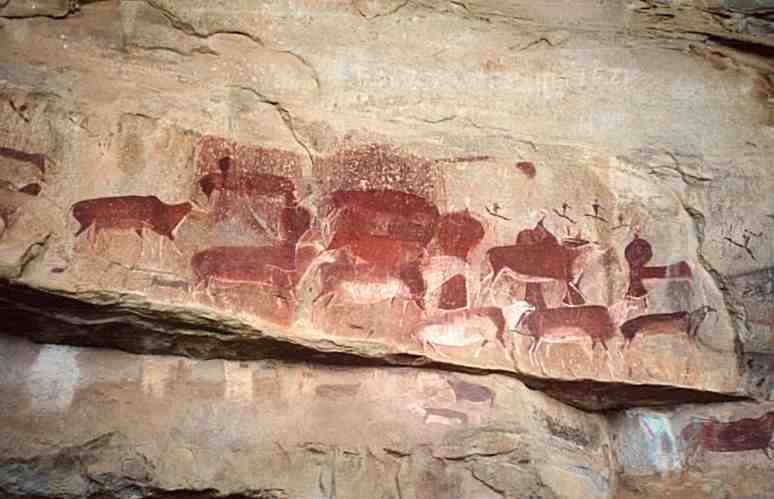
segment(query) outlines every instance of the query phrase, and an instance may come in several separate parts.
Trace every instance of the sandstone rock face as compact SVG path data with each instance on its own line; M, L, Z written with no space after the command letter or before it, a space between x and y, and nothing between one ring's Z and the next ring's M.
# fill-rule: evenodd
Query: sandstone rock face
M343 440L352 424L338 405L330 422L317 421L309 427L335 435L313 450L278 419L281 411L262 406L282 437L276 441L306 457L276 487L263 481L229 482L229 471L202 473L218 452L209 441L199 445L209 457L166 482L147 462L175 466L186 459L141 453L136 420L114 421L71 440L30 447L34 432L8 441L22 452L8 464L26 485L37 468L68 460L113 463L116 452L143 464L112 490L137 487L137 495L212 488L222 494L280 490L289 497L335 496L348 472L333 480L346 445L393 449L386 456L357 453L370 483L394 483L394 466L418 458L411 484L425 471L450 490L414 491L416 497L530 497L613 497L617 494L662 494L673 486L701 494L704 472L686 462L684 444L702 460L693 437L678 438L689 416L755 420L765 436L767 401L774 400L774 261L771 157L774 153L772 8L761 2L436 1L432 0L224 1L130 0L103 2L9 1L0 2L0 289L3 333L44 343L113 348L140 354L180 355L201 361L105 354L157 366L161 382L142 380L129 399L175 405L185 387L200 389L188 371L222 372L222 387L193 395L190 403L227 404L241 389L256 393L261 369L281 384L312 376L314 388L290 405L284 387L261 402L300 414L331 398L382 418L401 413L398 435L418 457L362 434ZM583 440L549 480L535 463L548 457L498 448L550 439L554 427ZM583 410L629 409L609 420L618 450L606 452L607 419L596 437L553 413L584 415L526 390L525 385ZM41 357L42 380L60 356L93 354L6 341L24 355ZM233 453L244 445L250 456L267 455L273 447L259 436L232 431ZM103 493L80 468L64 472L69 495ZM312 489L293 489L291 477L307 474L314 458L328 466ZM72 409L66 394L92 385L78 378L49 398L65 414ZM723 451L706 465L721 477L739 464ZM545 417L514 416L505 409L546 403ZM637 406L735 402L714 407L690 406L669 413ZM696 474L695 479L650 486L664 472ZM757 485L772 468L758 458L750 461ZM472 387L472 405L458 408L458 386ZM7 389L39 376L20 367ZM182 401L163 418L193 419ZM427 424L446 424L462 433L427 432ZM9 494L52 495L16 484ZM134 378L116 377L111 393ZM387 401L374 402L374 393L393 393ZM472 455L492 457L478 469ZM24 413L13 410L6 417L23 422Z
M16 404L3 406L0 421L6 430L0 442L0 490L5 496L104 497L142 497L182 489L192 491L215 489L210 495L246 494L238 497L397 497L489 497L609 498L615 483L605 418L585 413L531 392L510 377L493 375L484 377L419 369L336 369L268 362L203 361L160 356L145 356L61 346L35 346L19 339L2 339L3 378L0 393Z

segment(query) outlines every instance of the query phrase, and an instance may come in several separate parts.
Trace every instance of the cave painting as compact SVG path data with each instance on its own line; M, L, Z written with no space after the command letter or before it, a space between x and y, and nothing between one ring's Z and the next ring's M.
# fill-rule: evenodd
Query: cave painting
M647 280L664 279L688 279L692 277L691 270L687 262L683 261L668 265L661 265L655 266L647 265L653 257L653 252L651 244L640 236L637 230L633 240L626 246L624 254L629 267L630 279L627 296L636 299L642 299L647 303L648 290L643 283Z
M485 279L485 285L490 289L496 287L499 280L504 274L509 274L517 280L526 284L526 300L540 310L548 307L543 292L543 285L549 283L557 283L565 289L562 302L572 305L585 304L585 299L577 286L584 265L591 259L601 256L606 250L593 243L577 238L566 239L561 242L545 228L542 218L533 229L525 229L519 232L514 245L495 247L487 250L487 260L493 272Z
M718 313L714 308L704 305L690 312L681 311L677 312L642 315L627 321L620 326L621 333L625 339L625 347L629 348L637 335L642 336L683 333L689 341L695 342L700 328L709 313Z
M715 419L705 419L694 421L685 426L680 434L686 448L686 463L691 465L703 451L721 453L751 451L761 450L769 460L774 459L774 439L774 410L756 418L747 418L726 422L721 422Z
M161 201L158 197L150 195L142 196L134 195L90 199L77 202L71 208L72 215L81 226L74 235L77 237L88 230L92 247L96 246L101 231L122 230L130 230L135 232L139 238L144 252L144 232L147 228L159 236L159 242L160 254L165 239L169 240L175 250L180 251L174 246L175 232L178 227L191 211L193 206L189 201L177 204L167 204Z
M556 343L578 343L593 366L607 361L593 358L599 349L610 358L611 342L635 354L648 337L661 334L682 335L693 343L712 308L702 304L690 312L649 310L647 296L658 289L645 283L692 278L687 261L653 266L654 249L633 225L633 236L622 251L628 270L618 296L588 292L608 285L605 274L618 248L581 236L583 219L603 220L603 206L594 199L590 214L573 218L567 201L558 209L534 207L540 219L532 226L499 215L497 202L484 207L499 222L497 238L492 236L492 219L468 207L456 207L446 198L443 176L436 173L440 161L486 161L488 156L429 161L381 144L344 148L313 160L314 179L305 178L301 155L276 149L246 145L207 135L196 145L194 181L187 201L169 205L153 195L109 196L75 202L70 213L79 225L76 236L88 231L93 254L102 252L97 243L102 231L134 231L141 249L146 230L173 244L187 275L179 274L187 298L213 307L244 312L284 327L298 326L298 335L310 331L332 336L347 336L382 342L440 359L525 364L544 373L555 365L549 349ZM561 221L571 221L577 235L558 238L548 227ZM519 162L523 182L531 182L537 173L532 162ZM183 253L175 246L177 230L188 223ZM26 188L7 193L19 197L37 194ZM156 286L158 293L171 292L171 288Z

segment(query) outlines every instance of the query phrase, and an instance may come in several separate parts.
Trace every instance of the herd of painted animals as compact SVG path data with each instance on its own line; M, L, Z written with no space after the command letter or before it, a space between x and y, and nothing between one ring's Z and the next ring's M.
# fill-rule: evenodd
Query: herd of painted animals
M468 209L442 213L432 201L417 193L388 188L332 189L312 206L303 206L291 177L261 171L260 162L238 162L226 152L200 166L197 188L207 199L208 207L202 208L192 201L168 205L152 195L106 197L79 201L72 206L72 216L81 224L75 235L89 231L92 247L103 230L134 230L141 239L147 229L173 244L176 230L192 211L207 212L215 225L239 218L250 230L269 238L270 243L207 247L190 257L191 294L215 301L214 291L228 294L228 285L254 285L251 295L270 295L273 309L291 311L298 302L297 294L314 280L317 291L311 302L314 310L324 312L337 307L400 303L401 308L395 329L408 328L411 339L441 355L472 350L475 359L486 345L496 345L508 354L514 339L508 332L530 338L529 360L545 371L537 356L541 345L587 337L607 351L607 342L620 332L628 348L637 336L680 333L693 342L711 307L702 306L694 310L631 316L648 308L648 282L666 279L691 280L691 269L685 261L652 266L653 249L637 230L623 252L628 266L629 285L624 297L612 304L588 304L579 284L586 265L606 252L606 248L578 236L559 239L546 228L542 217L535 226L518 231L512 244L486 248L482 273L475 271L469 257L486 236L483 222ZM275 168L292 162L283 151L262 148L259 153ZM506 303L499 303L494 292L505 283L510 286ZM520 162L518 168L533 178L537 171L532 163Z
M485 224L468 209L443 213L429 198L406 188L336 188L304 206L293 179L294 155L274 149L254 148L240 154L223 139L207 137L198 160L197 192L205 197L209 206L202 208L194 200L169 205L153 195L128 195L82 200L72 205L71 214L80 225L75 236L87 232L93 250L103 231L135 231L142 245L145 230L157 234L160 255L166 239L176 253L175 236L178 227L195 211L217 225L238 218L250 232L263 236L261 244L206 247L190 256L190 290L195 298L204 295L215 304L215 294L227 295L233 285L252 286L250 296L266 295L272 303L267 318L291 317L301 289L316 289L312 309L323 312L343 307L366 307L385 303L402 305L397 322L388 327L408 331L407 337L442 356L471 352L476 359L483 348L492 344L509 355L518 335L530 339L529 360L545 372L538 355L541 345L590 338L593 351L598 344L607 351L607 342L620 333L624 348L629 348L637 336L680 333L693 343L711 307L704 305L693 310L635 315L648 309L648 283L660 280L692 280L691 268L686 261L653 266L654 251L635 226L632 238L624 250L629 282L624 296L610 304L589 304L580 287L586 265L610 250L579 236L559 239L545 227L546 210L534 226L517 231L512 244L484 248L483 264L474 269L470 256L486 237ZM0 213L7 228L15 211L41 191L36 182L17 189L10 186L0 191ZM339 161L369 161L398 163L414 157L395 155L382 146L373 145L339 155ZM531 179L537 174L533 163L519 162L516 167ZM570 220L566 204L557 216ZM604 221L595 201L593 217ZM505 299L496 292L504 283L507 290ZM268 172L283 169L286 176ZM473 162L486 157L462 158ZM325 332L333 330L323 321Z
M196 186L209 204L204 209L192 201L169 205L153 195L126 195L83 200L73 204L70 212L79 225L75 235L87 234L93 251L102 232L135 231L142 245L148 229L159 237L159 255L166 239L180 256L175 243L177 229L195 210L216 225L237 217L253 231L270 240L270 244L208 247L195 252L190 258L191 279L187 290L214 303L217 294L228 293L228 285L251 285L253 295L262 291L276 307L292 310L298 294L314 280L316 293L311 302L314 309L400 303L402 311L396 328L408 328L412 340L444 357L453 351L473 352L474 359L490 343L509 353L509 346L519 335L530 339L529 359L545 370L536 358L540 345L586 338L608 350L607 341L620 333L625 350L640 336L665 334L680 335L694 343L711 308L705 304L690 312L640 313L648 309L649 281L692 279L691 269L687 262L653 265L653 249L634 226L633 236L624 250L629 282L624 296L610 305L588 304L580 285L585 266L608 250L578 236L559 239L544 226L545 210L536 225L516 232L513 244L484 248L483 272L474 272L470 256L485 238L485 224L468 209L443 213L426 197L407 190L384 188L343 188L331 190L312 206L303 206L292 178L264 171L259 167L263 157L271 168L294 163L286 153L272 149L252 148L253 161L236 165L234 147L222 139L211 138L223 154L201 158ZM713 419L693 420L680 432L689 462L703 451L719 452L760 451L774 459L774 410L759 417L723 422ZM19 208L42 192L39 182L21 186L0 184L0 218L4 232L12 225ZM45 175L45 158L3 147L0 154L35 163ZM354 152L355 157L381 155L380 163L391 153L373 145ZM516 167L531 179L537 174L534 164L522 161ZM496 290L501 281L506 281L506 304ZM556 215L573 223L565 205ZM403 322L409 306L417 312L412 321ZM495 208L487 214L504 219ZM591 217L600 218L597 205Z

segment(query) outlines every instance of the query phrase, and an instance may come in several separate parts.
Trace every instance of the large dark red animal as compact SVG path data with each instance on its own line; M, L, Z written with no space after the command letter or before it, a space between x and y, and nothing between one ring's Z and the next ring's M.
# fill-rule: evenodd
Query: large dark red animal
M103 230L134 230L141 239L146 228L174 242L176 230L183 220L193 209L192 203L186 202L171 205L163 202L156 196L140 196L131 195L127 196L105 197L80 201L72 205L72 213L75 219L80 223L80 227L75 236L79 235L88 229L93 228L91 243L95 243L99 232Z
M774 449L774 442L772 438L774 434L774 410L769 412L757 418L746 418L734 421L722 422L712 419L701 420L692 422L685 426L681 432L681 436L686 448L686 464L690 464L703 449L714 452L735 452L760 450L771 460L774 456L768 452Z
M305 208L298 206L286 207L280 220L280 237L275 245L257 246L223 246L208 248L193 255L191 265L193 276L192 293L204 288L212 299L209 288L214 281L265 285L275 290L278 297L286 301L294 296L294 288L298 281L296 245L298 241L309 228L311 221L311 216Z
M215 172L204 175L199 181L200 187L209 200L215 191L224 191L242 197L273 196L282 196L287 206L295 203L295 187L292 181L285 177L271 174L239 171L232 167L232 161L228 156L219 160L218 165L221 172Z
M195 253L191 259L191 267L193 275L192 294L204 289L211 298L210 290L213 282L234 283L242 283L264 285L272 289L277 297L287 301L295 297L293 292L296 280L295 269L295 254L293 245L286 244L274 246L226 246L214 247Z
M543 364L537 361L537 352L542 343L561 343L587 337L591 340L592 353L597 343L601 344L605 351L609 351L606 342L615 336L619 324L623 322L632 310L638 306L637 302L624 301L608 306L588 305L540 309L527 312L523 317L516 332L522 335L532 337L529 352L531 362L539 366L545 371Z
M341 231L353 234L389 237L406 241L415 241L425 246L429 243L435 232L435 226L440 215L438 209L429 201L414 194L388 189L374 189L359 191L343 190L334 192L329 196L327 209L324 209L325 223L328 227L327 231L331 234Z
M437 224L435 240L441 257L435 257L422 269L426 280L432 273L439 274L432 277L439 282L440 292L438 303L438 308L442 310L452 310L470 306L473 294L469 288L473 287L477 290L478 282L469 282L469 269L468 260L470 252L480 243L485 234L483 224L471 215L467 210L448 213L441 216Z
M483 280L482 289L493 289L504 272L510 273L518 280L528 284L526 300L538 308L546 308L540 285L551 282L561 282L568 290L572 289L580 296L580 292L575 284L587 262L604 254L606 250L593 243L585 241L569 244L559 244L552 235L538 236L533 235L529 237L542 237L537 242L525 243L518 242L514 245L494 247L487 251L486 258L491 268L491 273ZM536 285L529 289L530 284Z

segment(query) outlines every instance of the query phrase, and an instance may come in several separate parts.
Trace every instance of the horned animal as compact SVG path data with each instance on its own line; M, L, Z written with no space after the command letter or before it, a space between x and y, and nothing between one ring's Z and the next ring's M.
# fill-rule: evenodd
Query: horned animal
M495 288L500 277L506 272L512 274L517 280L530 284L536 284L550 282L561 282L569 288L573 286L584 265L590 260L604 253L604 250L594 243L588 243L578 246L571 246L553 243L552 239L544 238L543 242L531 244L524 244L518 243L514 245L494 247L487 251L486 258L491 268L491 273L483 279L481 289L490 291ZM540 298L533 304L540 308L545 305ZM575 290L580 296L580 290Z
M597 305L582 305L534 310L526 314L515 332L530 337L532 342L529 348L530 361L540 366L541 370L545 372L543 365L536 360L538 350L542 343L560 343L578 338L587 337L591 339L593 352L598 342L610 355L606 342L614 336L617 330L617 325L611 313L611 309L616 310L618 305L609 307ZM626 312L616 311L616 315L626 317Z
M185 217L191 213L193 206L191 202L185 202L177 204L167 204L163 202L156 196L145 196L129 195L127 196L105 197L79 201L72 205L72 213L74 217L80 224L79 230L75 233L76 237L88 229L93 227L91 240L92 245L96 242L99 232L103 230L133 230L142 239L144 229L149 229L161 236L160 245L164 237L171 241L175 240L175 232Z
M663 313L643 315L627 321L622 324L620 328L622 334L625 339L624 348L630 347L636 336L684 333L690 341L695 342L699 329L709 313L716 313L715 309L705 304L689 313L684 311L669 313Z

